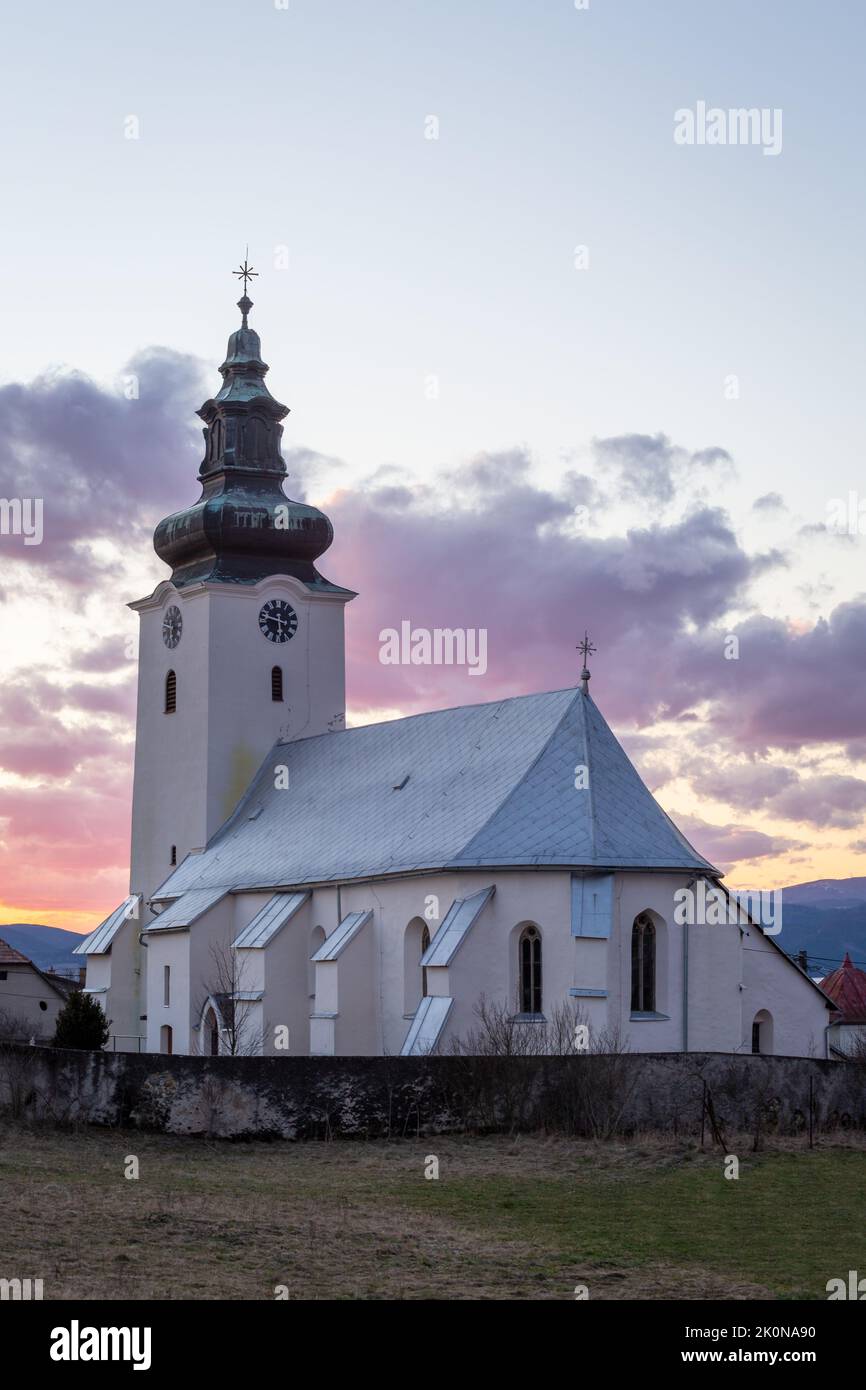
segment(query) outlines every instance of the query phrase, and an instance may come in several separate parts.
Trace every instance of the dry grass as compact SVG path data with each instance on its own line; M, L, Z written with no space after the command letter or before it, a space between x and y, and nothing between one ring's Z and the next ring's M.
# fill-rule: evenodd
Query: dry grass
M732 1298L825 1297L826 1279L866 1263L862 1141L823 1147L810 1154L793 1140L759 1156L750 1156L748 1140L730 1148L742 1157L739 1182L724 1181L721 1155L657 1138L612 1144L543 1138L456 1138L388 1143L234 1144L95 1130L73 1134L5 1128L0 1133L0 1167L5 1212L0 1235L0 1277L42 1277L47 1298L273 1299L276 1285L286 1285L290 1298L439 1299L570 1299L577 1284L588 1284L591 1298ZM439 1181L423 1177L428 1153L439 1157ZM123 1177L128 1154L139 1159L139 1180Z

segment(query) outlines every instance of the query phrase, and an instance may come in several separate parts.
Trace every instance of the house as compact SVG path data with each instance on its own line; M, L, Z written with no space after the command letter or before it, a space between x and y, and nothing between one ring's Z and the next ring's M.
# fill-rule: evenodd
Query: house
M821 988L834 1005L829 1036L832 1054L844 1058L853 1056L866 1057L866 972L855 966L847 952L842 965L822 980Z
M45 1040L53 1036L57 1018L72 988L72 983L41 970L26 956L0 938L0 1036L26 1041L30 1039Z
M208 1054L247 1052L296 1055L419 1054L466 1040L483 997L537 1030L555 1018L638 1051L716 1050L825 1055L829 1001L749 915L721 926L675 920L677 894L719 885L720 873L690 845L645 787L590 694L587 666L577 687L422 714L359 728L345 728L344 612L355 593L326 579L316 566L334 534L323 512L285 497L280 442L286 409L269 394L258 334L247 325L251 301L243 295L241 327L230 336L220 391L200 409L205 441L198 502L159 523L153 543L172 574L131 606L140 616L140 647L130 895L82 944L89 990L104 1004L116 1049Z

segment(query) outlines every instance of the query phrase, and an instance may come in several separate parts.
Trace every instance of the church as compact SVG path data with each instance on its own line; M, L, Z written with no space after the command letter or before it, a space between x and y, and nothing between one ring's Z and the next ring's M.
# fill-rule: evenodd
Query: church
M156 526L154 548L171 572L150 595L130 604L141 620L129 897L77 948L86 959L86 988L106 1011L114 1050L207 1055L417 1055L467 1045L483 1002L531 1030L573 1016L576 1036L641 1052L717 1051L826 1056L830 1002L818 987L750 917L712 925L676 920L676 896L701 884L719 892L720 872L695 851L647 790L589 693L588 644L579 687L447 709L355 728L345 726L344 610L356 594L324 577L316 566L334 534L322 511L286 498L280 443L287 409L270 394L245 274L240 327L230 336L220 391L197 412L205 424L200 499Z

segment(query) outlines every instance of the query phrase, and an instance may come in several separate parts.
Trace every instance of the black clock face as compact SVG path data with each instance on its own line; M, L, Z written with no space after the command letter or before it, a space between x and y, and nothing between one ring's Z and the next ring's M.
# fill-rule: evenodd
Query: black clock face
M167 610L164 616L162 628L163 639L165 644L168 648L173 649L177 647L181 639L183 623L181 612L177 606L172 605Z
M292 637L297 629L298 619L296 612L287 602L281 599L272 599L265 603L260 611L259 618L260 631L271 642L284 643Z

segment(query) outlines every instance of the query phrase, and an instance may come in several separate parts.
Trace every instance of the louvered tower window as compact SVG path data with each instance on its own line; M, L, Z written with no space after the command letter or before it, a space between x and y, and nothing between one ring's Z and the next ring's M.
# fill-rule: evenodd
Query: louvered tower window
M177 705L177 682L176 673L171 669L167 674L165 684L165 713L175 713Z
M273 666L271 674L271 693L273 702L282 702L283 698L283 675L282 668L278 666Z

